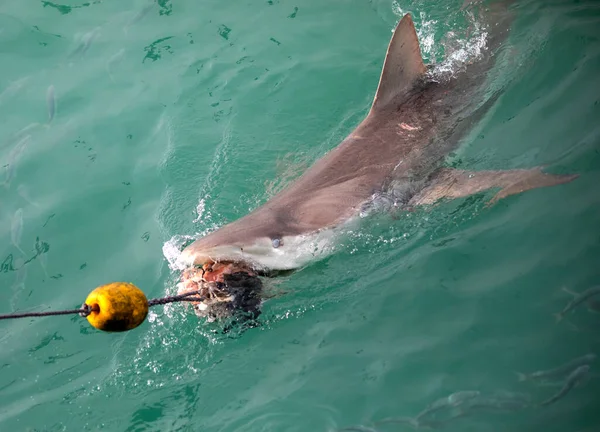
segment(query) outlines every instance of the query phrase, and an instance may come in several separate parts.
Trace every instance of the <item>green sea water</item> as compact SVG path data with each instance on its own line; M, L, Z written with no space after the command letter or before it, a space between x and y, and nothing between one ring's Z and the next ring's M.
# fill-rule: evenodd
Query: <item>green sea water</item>
M126 334L101 333L77 316L0 321L0 431L330 431L355 425L369 426L386 417L415 416L433 401L459 391L526 393L535 404L561 389L562 381L550 385L518 380L517 373L549 369L589 353L600 355L600 315L581 305L558 324L553 316L573 298L560 288L581 292L600 283L600 3L592 0L515 1L513 24L486 85L502 91L500 98L447 162L463 169L512 169L548 165L551 172L580 174L571 184L527 192L486 207L494 191L403 214L373 216L341 240L333 254L294 273L264 282L281 295L265 302L259 328L223 333L218 323L205 323L180 304L154 308L145 324ZM59 0L0 1L0 152L5 183L0 189L0 313L78 308L94 287L115 280L133 281L151 298L174 293L178 275L171 264L183 244L255 209L343 139L368 113L392 29L406 11L413 15L426 62L452 71L462 61L475 60L487 37L480 16L461 9L462 1L387 0L157 1ZM600 427L600 361L592 363L589 379L551 406L510 411L477 410L443 424L443 431L597 431ZM378 425L380 431L414 430L409 424ZM55 112L49 117L48 90L54 88Z

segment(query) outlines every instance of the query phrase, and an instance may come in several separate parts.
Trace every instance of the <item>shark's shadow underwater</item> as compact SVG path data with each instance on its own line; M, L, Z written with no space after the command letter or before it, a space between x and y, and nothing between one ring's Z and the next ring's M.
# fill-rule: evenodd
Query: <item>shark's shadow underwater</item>
M423 62L418 39L411 16L407 14L399 21L389 44L378 87L369 114L339 145L319 160L298 179L251 213L195 241L184 249L179 258L184 267L179 293L199 290L210 294L210 299L193 305L198 316L217 319L236 311L254 317L259 316L262 286L260 276L297 269L314 259L312 248L307 245L354 219L374 195L390 192L397 197L395 206L408 209L418 206L433 204L444 198L458 198L495 188L500 189L489 204L508 196L536 188L571 182L578 175L555 175L542 172L541 168L491 171L466 171L443 167L445 157L456 148L459 142L488 111L499 96L498 92L486 98L486 79L508 34L514 15L505 1L487 6L485 17L489 31L486 50L478 60L468 64L456 76L446 79L435 79Z

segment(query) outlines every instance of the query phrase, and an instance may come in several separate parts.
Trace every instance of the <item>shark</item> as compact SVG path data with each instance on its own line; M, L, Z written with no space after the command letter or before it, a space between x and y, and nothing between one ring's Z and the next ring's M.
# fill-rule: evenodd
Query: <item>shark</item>
M410 14L405 14L396 26L388 46L379 81L372 104L366 116L342 142L323 156L298 178L262 205L246 215L196 240L184 248L179 258L183 268L179 293L201 291L205 300L194 302L198 315L218 317L237 309L256 312L259 307L260 287L257 278L270 272L293 271L314 258L313 244L326 239L336 229L355 219L376 194L391 191L396 206L407 209L435 204L444 199L455 199L494 189L499 190L487 204L492 205L501 199L533 189L564 184L576 179L578 175L558 175L545 172L543 166L523 169L473 171L449 168L444 163L448 154L457 148L460 141L484 116L500 95L498 91L486 97L486 78L496 59L495 54L507 37L513 16L505 5L490 9L491 23L487 54L465 66L460 72L447 79L436 79L424 63L414 23Z

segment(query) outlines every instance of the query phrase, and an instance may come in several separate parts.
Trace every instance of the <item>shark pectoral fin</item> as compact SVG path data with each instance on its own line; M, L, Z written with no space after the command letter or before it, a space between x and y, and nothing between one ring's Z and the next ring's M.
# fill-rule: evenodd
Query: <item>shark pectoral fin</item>
M424 189L412 198L408 205L423 205L432 204L443 198L461 198L493 188L502 188L487 205L492 205L500 199L532 189L567 183L575 179L579 175L558 175L543 173L540 168L498 171L479 171L475 172L450 169L441 169Z
M496 194L488 204L491 205L503 198L529 190L537 188L553 186L570 182L578 177L578 175L560 175L544 173L538 167L531 170L525 170L517 172L515 178L509 180L505 186ZM515 171L508 171L509 174Z

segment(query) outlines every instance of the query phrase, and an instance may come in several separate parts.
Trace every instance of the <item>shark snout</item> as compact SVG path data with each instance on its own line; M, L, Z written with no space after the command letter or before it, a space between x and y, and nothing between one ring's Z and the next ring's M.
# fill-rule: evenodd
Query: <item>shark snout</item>
M254 268L269 268L273 266L277 267L277 263L289 248L287 246L287 240L282 237L274 237L264 236L239 239L234 235L226 235L217 231L218 237L210 239L210 235L190 245L182 251L179 260L183 266L201 266L206 263L221 262L232 262L245 263Z

